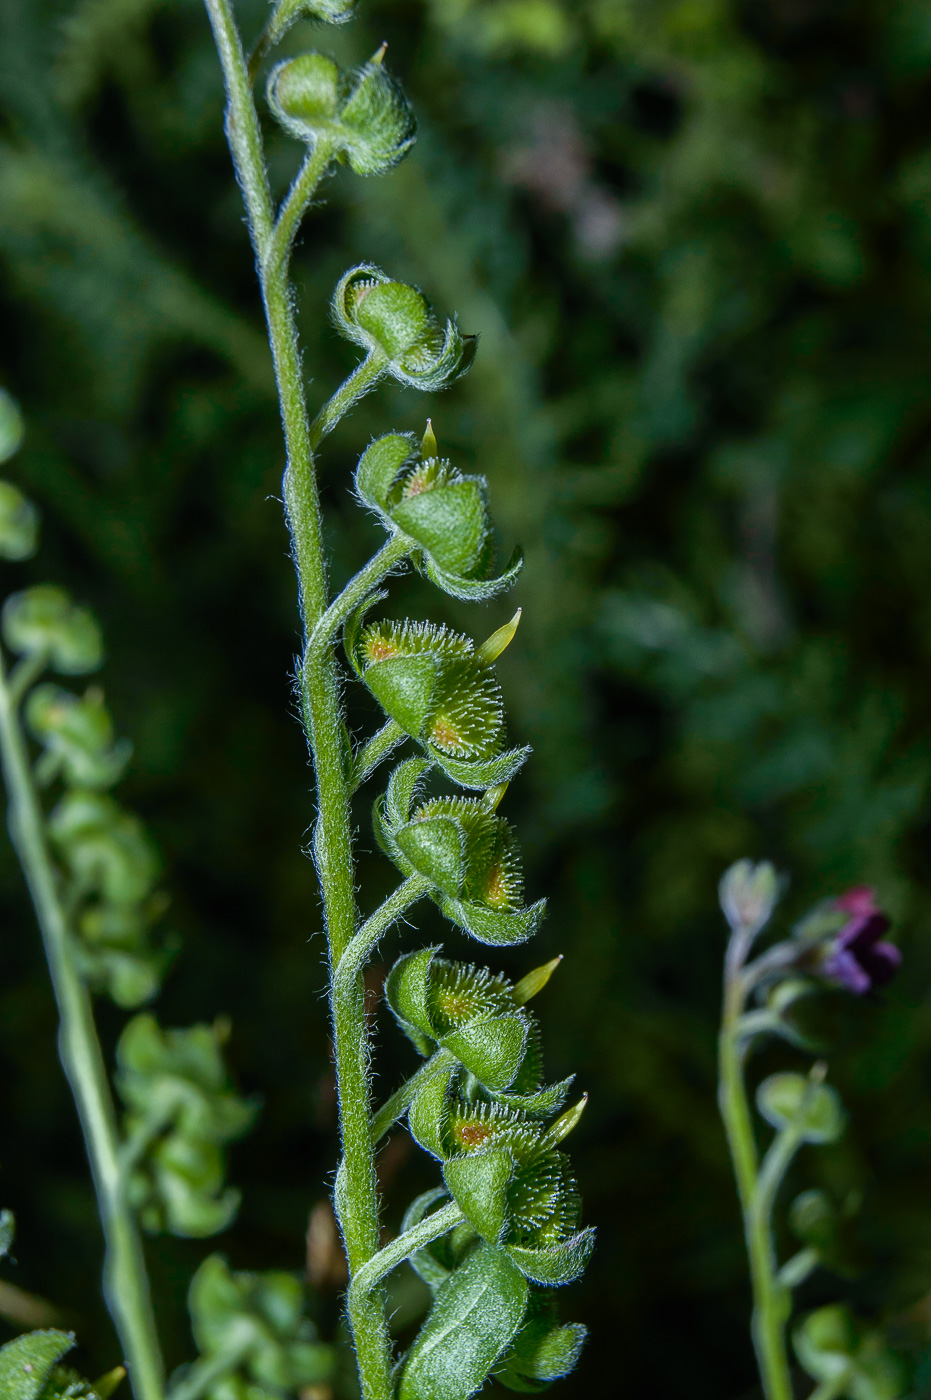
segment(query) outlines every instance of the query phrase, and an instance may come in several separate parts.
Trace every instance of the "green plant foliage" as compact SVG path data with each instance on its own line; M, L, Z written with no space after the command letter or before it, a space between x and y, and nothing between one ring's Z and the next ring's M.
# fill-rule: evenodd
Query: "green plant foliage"
M221 1024L163 1031L151 1015L138 1015L124 1029L117 1049L119 1091L127 1106L126 1138L136 1166L129 1187L145 1228L153 1232L166 1231L184 1236L204 1237L225 1229L237 1212L241 1193L224 1185L223 1146L246 1132L255 1118L256 1105L237 1097L231 1088L222 1057L222 1046L229 1029Z

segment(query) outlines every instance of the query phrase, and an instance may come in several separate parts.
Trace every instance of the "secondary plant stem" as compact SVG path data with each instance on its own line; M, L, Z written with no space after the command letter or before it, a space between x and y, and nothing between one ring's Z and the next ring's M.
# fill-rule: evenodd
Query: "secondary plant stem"
M719 1100L733 1163L743 1217L754 1299L753 1336L767 1400L794 1400L784 1336L785 1315L784 1304L785 1292L777 1277L777 1263L772 1239L771 1215L758 1189L758 1155L743 1073L743 1061L739 1040L739 1019L744 1006L745 987L738 969L729 964L725 985L724 1011L719 1044L720 1087Z
M27 880L43 941L60 1018L60 1056L77 1106L94 1179L106 1244L104 1283L106 1298L126 1359L136 1400L164 1400L163 1367L153 1316L140 1236L125 1190L126 1177L121 1164L116 1115L95 1025L90 995L75 966L70 947L71 936L58 894L56 875L47 845L42 814L33 784L26 746L0 657L0 754L9 801L9 831Z
M328 605L321 516L311 447L339 414L382 374L383 365L370 356L330 402L313 438L309 427L288 276L288 252L294 234L283 223L280 256L270 256L274 245L273 219L258 121L247 68L229 0L206 0L225 76L228 97L230 145L245 200L256 254L278 389L287 453L284 492L306 637L310 637ZM318 807L314 844L323 902L332 976L356 930L353 854L349 806L350 794L343 766L343 720L331 649L306 654L301 676L304 721L316 775ZM356 976L352 996L331 998L334 1050L344 1156L337 1202L351 1277L379 1250L379 1218L369 1102L367 1033L361 977ZM364 1400L389 1400L391 1393L390 1350L383 1290L375 1289L349 1311ZM305 165L299 194L286 201L286 212L308 204L323 169Z

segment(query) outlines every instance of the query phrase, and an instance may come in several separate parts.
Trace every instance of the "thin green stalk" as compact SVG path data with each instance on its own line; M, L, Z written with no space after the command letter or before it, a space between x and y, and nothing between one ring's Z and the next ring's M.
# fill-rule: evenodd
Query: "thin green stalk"
M395 1091L375 1113L372 1125L372 1142L377 1144L384 1135L403 1115L410 1106L417 1090L424 1080L437 1073L443 1072L455 1062L455 1058L450 1051L440 1050L433 1054L416 1072Z
M406 1231L379 1251L359 1272L353 1280L350 1288L349 1301L350 1308L385 1277L418 1250L446 1234L465 1219L461 1209L455 1201L450 1201L447 1205Z
M414 548L413 542L402 534L394 534L350 581L322 615L307 639L304 662L305 669L321 659L342 625L365 599Z
M320 442L335 426L348 409L382 377L388 362L383 354L371 351L320 410L310 427L310 440L312 448L316 448Z
M378 942L387 930L416 902L427 894L432 887L431 881L422 875L415 874L406 878L395 891L361 927L344 951L335 970L334 983L334 995L338 1001L348 1001L356 994L356 984L365 965Z
M350 787L354 793L367 779L379 764L386 759L407 736L398 722L390 718L355 754L350 775Z
M244 196L255 246L278 389L287 451L284 496L306 634L310 635L326 608L327 596L321 515L311 445L322 436L322 426L311 439L288 277L288 257L268 260L273 221L257 114L246 63L229 0L205 0L217 43L228 93L230 146ZM309 657L302 669L303 714L317 782L318 816L314 839L332 971L357 930L348 785L344 774L341 742L343 719L331 654L326 650L320 657ZM351 1277L379 1250L379 1215L368 1097L368 1051L361 982L348 1002L331 997L334 1050L343 1150L342 1183L337 1202ZM389 1400L392 1391L390 1349L383 1291L374 1289L353 1311L351 1320L364 1400ZM370 358L348 380L351 388L329 406L326 424L380 376L383 366ZM301 195L306 204L314 192L305 185Z
M284 201L263 254L263 274L265 278L277 278L286 269L297 231L317 188L333 159L333 149L326 141L320 141L308 154Z
M724 1011L719 1044L720 1085L719 1101L734 1168L743 1218L753 1293L753 1337L767 1400L794 1400L785 1341L785 1290L778 1280L778 1269L772 1237L770 1214L760 1210L757 1201L758 1155L743 1073L743 1058L740 1050L739 1019L744 1006L745 986L737 969L729 966L725 987Z
M59 1044L62 1063L77 1105L94 1180L106 1244L104 1283L106 1299L123 1348L136 1400L164 1400L163 1367L153 1316L141 1241L135 1217L126 1195L126 1178L121 1166L116 1114L94 1022L91 997L74 963L70 943L71 936L59 897L56 876L48 847L42 815L31 776L28 753L0 657L0 757L9 800L9 830L31 893L44 945L60 1018Z

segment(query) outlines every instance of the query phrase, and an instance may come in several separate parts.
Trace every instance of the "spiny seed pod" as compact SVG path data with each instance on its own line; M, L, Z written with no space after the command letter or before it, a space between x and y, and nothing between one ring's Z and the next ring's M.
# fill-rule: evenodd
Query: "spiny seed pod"
M371 61L350 73L342 72L331 58L318 53L306 53L277 64L268 78L267 95L272 112L289 133L313 147L323 142L335 157L346 160L357 175L381 174L396 164L407 152L415 140L415 125L412 110L400 86L383 70L381 49Z
M74 786L94 789L110 787L120 778L132 753L132 746L128 740L115 741L113 722L104 704L102 691L90 688L82 698L52 683L35 687L29 697L25 713L30 730L46 749L41 778L48 779L60 771L67 783Z
M432 760L461 786L483 789L509 780L520 768L531 750L526 747L503 751L504 721L502 696L489 662L468 637L437 625L421 623L374 623L359 631L360 615L346 627L346 646L352 665L389 716L424 747Z
M221 1056L227 1029L222 1023L163 1032L151 1015L139 1015L127 1025L117 1046L117 1085L127 1107L126 1136L131 1151L135 1139L148 1146L130 1184L130 1193L145 1228L151 1232L166 1231L182 1236L204 1237L228 1226L238 1207L239 1193L224 1187L223 1145L244 1134L254 1119L256 1106L234 1095Z
M0 557L17 562L29 558L35 553L38 542L38 510L11 482L0 481ZM0 425L0 436L2 436L2 425Z
M422 294L414 287L392 280L375 265L363 264L348 271L337 285L332 302L332 317L341 334L384 363L384 371L404 384L423 390L435 390L445 387L467 371L475 354L475 337L463 337L451 319L441 328Z
M6 598L2 612L3 637L12 652L29 656L46 657L51 667L64 674L74 675L94 671L103 661L103 642L98 624L89 610L74 605L65 590L53 585L38 585Z
M523 562L518 551L503 574L492 578L494 551L487 506L487 484L484 477L464 475L447 460L437 457L435 438L428 423L422 458L411 435L392 433L371 443L360 459L354 480L360 500L377 514L389 533L401 533L418 546L413 558L443 591L466 600L488 600L513 585Z
M387 1001L402 1028L422 1055L431 1055L439 1048L455 1058L467 1073L459 1091L472 1102L487 1096L537 1115L548 1116L562 1105L572 1080L542 1089L542 1056L537 1022L518 1004L511 983L486 969L436 958L436 948L427 948L403 956L394 966L386 982Z

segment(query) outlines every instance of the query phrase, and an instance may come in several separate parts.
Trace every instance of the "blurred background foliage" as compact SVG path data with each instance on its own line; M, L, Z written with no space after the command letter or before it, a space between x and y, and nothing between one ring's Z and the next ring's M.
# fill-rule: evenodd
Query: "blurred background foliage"
M521 633L501 665L514 733L536 753L506 802L524 837L531 893L552 895L552 914L534 948L505 955L513 973L560 951L566 961L542 1000L552 1078L576 1069L593 1102L573 1141L588 1213L602 1233L591 1271L565 1303L595 1334L566 1397L637 1390L694 1398L755 1395L739 1220L715 1103L715 1039L723 933L714 898L719 871L738 855L770 856L791 873L790 912L854 882L874 882L899 927L906 969L884 1004L827 1009L832 1072L854 1114L846 1141L803 1162L797 1184L829 1186L853 1208L849 1288L863 1317L919 1321L931 1312L929 886L925 871L931 772L931 230L931 5L918 0L369 0L346 31L294 31L291 50L316 42L356 62L384 40L419 112L420 143L396 173L370 182L339 174L306 230L296 264L311 402L329 392L351 361L323 314L335 277L362 258L416 283L482 341L474 372L442 400L384 387L339 429L321 459L336 578L362 563L379 536L348 496L350 465L373 431L420 428L427 411L460 466L487 472L503 545L525 544ZM292 577L277 499L283 452L250 255L223 137L220 76L200 0L5 0L0 8L0 376L24 407L29 436L10 474L43 506L45 544L37 562L10 568L10 583L54 577L94 605L107 627L106 694L136 750L127 795L159 837L184 946L161 1004L165 1024L232 1016L231 1054L243 1089L265 1100L258 1130L231 1153L244 1209L218 1245L235 1268L304 1268L307 1213L327 1192L336 1141L313 869L300 850L312 815L310 781L287 678L298 642ZM115 1364L114 1342L97 1296L100 1242L78 1130L54 1053L54 1009L20 878L5 843L0 852L0 1197L19 1215L17 1284L53 1302L80 1330L91 1372ZM191 1356L183 1294L208 1245L157 1239L150 1249L172 1364ZM396 1135L382 1159L392 1225L430 1170ZM478 615L408 582L395 605L489 633L512 599ZM308 1257L325 1322L335 1326L338 1276L319 1211ZM391 880L367 833L366 796L358 811L368 901ZM410 1063L384 1019L378 1071L390 1086ZM269 130L272 180L283 192L298 159L292 144ZM811 1306L836 1297L839 1281L821 1273L805 1289ZM247 38L264 22L264 0L239 0ZM399 1327L419 1300L399 1289ZM122 1018L101 1007L110 1042Z

